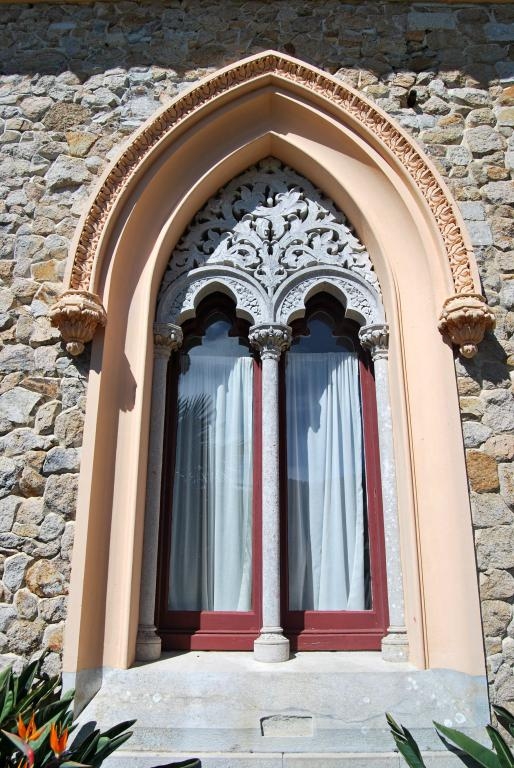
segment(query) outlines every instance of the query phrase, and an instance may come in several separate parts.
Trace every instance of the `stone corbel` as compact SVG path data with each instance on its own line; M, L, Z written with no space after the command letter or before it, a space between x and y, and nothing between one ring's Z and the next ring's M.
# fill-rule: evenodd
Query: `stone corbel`
M459 353L466 358L471 358L475 356L478 350L478 345L483 339L485 332L494 328L495 324L495 318L493 313L487 305L484 297L479 294L471 293L462 293L452 296L446 300L439 320L438 327L444 339L448 342L459 347Z
M84 349L85 344L91 341L98 326L105 326L107 317L104 309L98 296L87 291L70 289L64 292L50 310L50 318L51 324L59 329L67 350L73 356L79 355Z

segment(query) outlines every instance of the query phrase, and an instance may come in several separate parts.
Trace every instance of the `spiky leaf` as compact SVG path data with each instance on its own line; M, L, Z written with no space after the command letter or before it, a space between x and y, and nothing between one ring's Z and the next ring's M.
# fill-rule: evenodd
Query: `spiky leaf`
M489 749L460 731L442 725L434 721L434 725L439 733L454 744L473 760L476 765L483 766L483 768L502 768L496 753Z

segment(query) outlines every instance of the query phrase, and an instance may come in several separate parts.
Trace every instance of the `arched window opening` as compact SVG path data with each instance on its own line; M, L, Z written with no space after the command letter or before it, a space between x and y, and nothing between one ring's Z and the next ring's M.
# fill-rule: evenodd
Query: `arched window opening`
M161 526L166 544L161 572L160 624L166 647L209 647L217 641L208 635L213 632L222 634L228 648L249 648L259 628L258 559L254 557L254 549L258 550L258 496L254 491L258 476L258 462L254 458L255 433L259 425L259 403L254 380L258 378L258 370L248 343L248 324L236 318L234 304L223 294L213 294L200 304L196 318L183 324L183 345L170 366L168 376ZM228 635L231 630L236 633L250 631L251 637Z
M291 324L293 340L282 365L282 486L284 535L282 578L286 585L283 595L284 628L295 648L379 648L387 627L387 597L374 380L370 358L359 343L357 323L344 317L344 307L328 294L317 294L307 303L305 317Z
M368 349L387 338L377 279L368 254L341 212L307 180L274 158L267 158L234 179L197 214L175 248L161 285L157 319L178 340L168 372L165 452L162 466L161 541L158 624L164 648L254 649L259 661L287 659L290 649L379 649L387 630L387 592L373 367ZM367 342L359 337L368 328Z

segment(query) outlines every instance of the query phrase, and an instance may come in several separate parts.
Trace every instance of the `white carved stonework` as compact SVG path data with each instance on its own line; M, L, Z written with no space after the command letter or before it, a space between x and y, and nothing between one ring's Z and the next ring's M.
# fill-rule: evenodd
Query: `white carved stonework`
M197 215L175 249L164 276L159 296L157 321L179 324L194 316L199 302L210 293L220 291L232 297L236 304L237 314L255 325L279 323L285 325L304 314L306 301L316 292L327 291L340 299L346 316L365 326L384 321L378 281L365 248L358 240L343 216L328 199L306 179L274 158L267 158L237 177L212 198Z
M266 324L258 326L254 326L250 329L249 338L251 345L258 349L261 359L272 359L278 361L283 351L287 350L291 343L292 338L291 329L289 326L278 324Z
M387 324L376 324L362 327L359 331L359 337L361 344L365 349L369 349L373 360L382 359L387 359L388 355L389 337L389 330Z
M214 269L210 267L194 271L191 275L187 275L170 284L161 294L157 315L159 321L170 321L178 324L194 316L196 307L203 297L215 291L220 291L229 294L235 301L239 316L245 317L251 324L265 322L270 316L270 301L259 285L246 275L229 268Z
M379 295L372 287L357 275L347 270L343 270L331 267L305 269L299 274L288 279L277 293L274 299L274 316L277 322L286 324L303 315L306 302L316 292L323 291L336 296L345 307L345 316L356 321L360 324L370 324L380 322L383 318L383 311Z
M271 297L286 276L306 267L320 265L335 265L354 271L376 288L378 283L366 250L351 231L345 218L323 194L304 178L274 158L267 158L232 181L210 200L194 220L176 247L164 278L163 289L182 274L206 265L226 265L251 273Z

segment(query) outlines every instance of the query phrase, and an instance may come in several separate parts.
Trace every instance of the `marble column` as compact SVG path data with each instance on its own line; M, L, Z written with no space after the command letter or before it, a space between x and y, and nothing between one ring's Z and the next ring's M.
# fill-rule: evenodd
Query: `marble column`
M388 379L388 356L389 334L387 324L376 324L362 327L359 336L362 346L370 351L374 365L378 421L379 445L385 539L389 616L390 625L386 636L382 641L382 656L387 661L406 661L408 657L408 642L405 624L403 588L399 531L392 423Z
M281 625L280 606L281 602L280 589L280 507L279 484L279 364L281 353L288 348L291 342L291 329L285 324L264 324L251 327L249 337L252 345L258 349L262 363L262 563L262 607L263 625L258 638L254 644L254 658L258 661L272 663L286 661L289 657L289 640L284 637Z
M154 363L147 477L145 517L138 631L136 643L136 660L141 661L152 661L158 659L161 653L161 640L157 635L154 623L157 571L157 560L160 508L160 498L166 393L166 383L168 363L171 353L179 348L182 342L182 329L175 324L155 323L154 328Z

